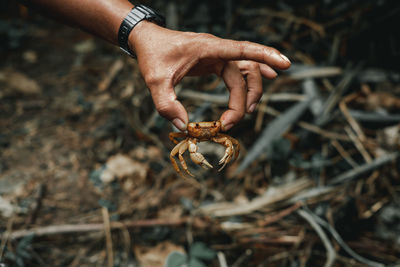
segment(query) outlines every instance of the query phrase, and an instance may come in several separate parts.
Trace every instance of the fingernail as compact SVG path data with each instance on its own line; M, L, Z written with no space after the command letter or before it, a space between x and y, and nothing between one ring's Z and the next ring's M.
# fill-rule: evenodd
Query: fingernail
M284 55L282 54L280 54L280 57L286 61L286 62L291 63L289 59Z
M252 103L248 109L249 114L250 113L254 112L255 109L257 104L255 103L253 103L253 105Z
M177 128L182 131L185 131L186 129L186 125L181 119L177 118L176 118L172 120L172 122L176 128Z
M227 125L223 125L223 131L227 131L233 127L235 125L233 124L229 124Z

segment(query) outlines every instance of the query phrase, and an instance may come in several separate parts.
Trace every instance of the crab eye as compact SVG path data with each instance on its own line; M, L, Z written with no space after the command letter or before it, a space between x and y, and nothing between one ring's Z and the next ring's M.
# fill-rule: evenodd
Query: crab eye
M214 122L214 126L216 126L216 122Z
M196 127L199 127L199 125L200 124L196 123Z

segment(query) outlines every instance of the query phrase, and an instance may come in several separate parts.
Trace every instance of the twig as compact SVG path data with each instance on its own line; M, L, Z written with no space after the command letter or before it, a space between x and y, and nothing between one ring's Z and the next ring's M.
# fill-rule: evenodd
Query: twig
M261 153L265 152L267 147L271 146L272 142L276 140L290 128L308 108L311 99L297 103L280 116L276 118L264 129L262 133L258 139L253 145L244 159L236 170L234 174L239 174L251 164L254 160L258 158Z
M304 210L298 210L297 213L307 221L313 228L315 230L322 241L326 249L327 253L327 259L324 265L325 267L329 267L333 265L336 257L336 253L331 243L325 233L318 224L315 220L313 216L306 211Z
M341 134L330 132L321 128L317 126L304 121L299 121L298 120L297 125L309 131L320 135L326 138L330 139L346 141L351 141L351 140L348 136ZM262 111L268 114L273 116L277 116L281 114L280 112L270 107L264 107L266 108L262 108Z
M271 16L276 17L293 22L296 24L301 24L306 26L318 33L319 35L324 36L325 34L324 26L306 18L296 16L288 12L282 11L278 11L267 8L262 8L260 9L241 9L239 10L240 14L245 15L249 15L253 16L256 15Z
M35 223L37 215L41 208L43 198L46 193L46 185L43 183L41 183L38 187L37 192L36 190L35 196L33 202L32 206L31 204L31 209L32 211L28 217L27 222L28 225Z
M100 231L104 231L104 223L93 223L89 224L75 224L55 225L23 230L12 231L9 235L9 239L12 240L22 238L30 235L34 235L38 237L43 236L62 234L77 233ZM178 226L186 223L188 219L187 217L183 217L175 220L155 219L143 220L123 222L110 222L110 229L133 228L149 227L160 226ZM7 234L1 234L0 238L5 238Z
M291 79L300 80L314 78L325 78L335 76L342 74L342 69L337 67L326 67L314 66L316 67L303 66L299 67L295 66L296 67L292 69L294 70L289 70L289 76Z
M301 192L286 200L287 203L296 203L300 201L306 202L308 200L314 198L320 197L323 195L333 194L335 190L338 190L337 187L331 186L321 186L319 187L314 187L307 190L303 192Z
M268 88L268 90L263 95L258 106L257 105L258 112L256 116L256 120L254 128L255 132L259 132L261 130L264 117L264 113L259 109L262 108L266 108L272 94L280 87L286 82L289 80L284 78L280 77L273 81L273 82Z
M280 220L295 211L302 206L302 204L301 202L297 202L297 203L293 205L288 208L281 211L277 214L276 215L267 217L262 221L258 223L258 226L265 226L272 223Z
M345 117L350 125L356 133L361 142L364 142L366 139L366 137L360 126L356 120L352 117L348 110L347 104L356 98L359 97L359 93L354 93L347 96L339 103L339 107Z
M179 97L184 98L194 99L200 102L204 102L204 101L220 105L227 105L229 100L229 94L215 94L205 92L201 92L192 90L183 90L179 95ZM276 93L269 96L269 100L272 102L295 101L301 101L305 100L306 96L302 94L288 93ZM262 97L266 97L266 93L264 93Z
M392 123L399 123L400 121L400 115L396 114L389 114L373 112L369 112L349 109L349 113L351 116L359 121L377 123L381 123L385 124Z
M349 181L361 174L375 169L391 161L394 161L399 155L399 153L395 152L394 152L381 157L374 160L370 163L367 163L351 170L344 173L329 181L328 185L333 185Z
M373 205L372 205L370 209L367 210L361 214L361 218L366 219L370 218L373 215L377 212L388 202L389 202L389 198L385 198L377 202Z
M355 135L349 127L345 127L344 129L345 131L353 142L354 142L354 144L361 154L367 163L373 162L372 161L372 159L368 152L367 152L365 148L358 137Z
M251 251L253 250L247 249L246 249L245 253L244 253L236 260L234 264L232 264L232 267L237 267L242 266L242 264L245 260L251 256L253 252Z
M102 207L102 214L104 225L104 229L106 238L106 242L107 258L108 267L112 267L114 266L113 259L113 250L112 239L110 223L109 216L108 208Z
M12 216L8 221L6 230L4 234L0 235L1 239L0 250L0 261L2 260L5 249L7 243L10 238L11 233L14 219L14 216Z
M70 267L75 267L79 266L80 262L80 261L85 255L88 251L90 249L86 248L82 248L81 250L80 248L76 255L74 259L69 266Z
M218 259L220 267L228 267L227 262L225 256L223 252L219 251L217 254Z
M101 81L98 85L98 91L102 92L108 89L111 84L117 75L122 69L124 65L124 64L123 60L119 58L112 64L108 72Z
M343 158L354 168L358 167L358 164L352 159L350 155L337 140L331 140L331 143L336 149Z
M335 89L336 90L333 90L328 98L324 104L323 109L319 117L317 117L316 121L315 121L318 126L321 126L327 123L330 119L332 111L334 108L339 102L342 95L349 87L351 83L351 82L358 72L360 68L360 65L353 70L345 72L344 76Z
M346 252L355 259L360 262L374 267L383 267L384 265L380 263L372 261L361 256L352 250L344 241L334 228L328 223L324 220L322 219L318 216L314 214L310 211L308 211L309 216L311 216L317 223L321 225L331 233L333 237Z
M237 238L237 242L240 243L255 243L276 244L297 244L301 242L302 241L302 237L300 236L286 235L281 235L277 237L263 237L257 236L245 237L241 237Z
M250 202L239 205L234 203L229 202L225 202L213 204L198 208L200 212L209 215L220 217L248 214L272 204L286 199L298 193L311 186L312 186L312 182L306 178L302 178L295 181L276 187L271 186L264 194L260 196L255 198Z

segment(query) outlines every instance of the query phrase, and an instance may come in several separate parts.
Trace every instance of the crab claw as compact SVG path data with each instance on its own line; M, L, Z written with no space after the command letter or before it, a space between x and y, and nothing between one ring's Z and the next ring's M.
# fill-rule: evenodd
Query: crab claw
M201 166L205 169L209 168L213 168L213 167L204 157L201 153L197 152L198 148L196 142L191 140L189 140L188 143L188 149L190 153L190 157L193 162L200 165Z
M197 164L198 164L204 168L204 169L213 168L213 167L204 157L201 153L197 152L195 153L190 153L191 160Z

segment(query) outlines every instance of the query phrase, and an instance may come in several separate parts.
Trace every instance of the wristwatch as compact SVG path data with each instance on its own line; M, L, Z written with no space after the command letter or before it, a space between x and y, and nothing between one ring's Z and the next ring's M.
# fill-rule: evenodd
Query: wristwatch
M146 20L154 22L159 25L165 27L165 18L159 14L155 11L148 7L143 5L135 5L132 9L122 22L119 29L118 35L118 39L119 45L122 51L123 51L132 57L137 58L135 54L130 48L128 44L128 37L133 28L141 21Z

